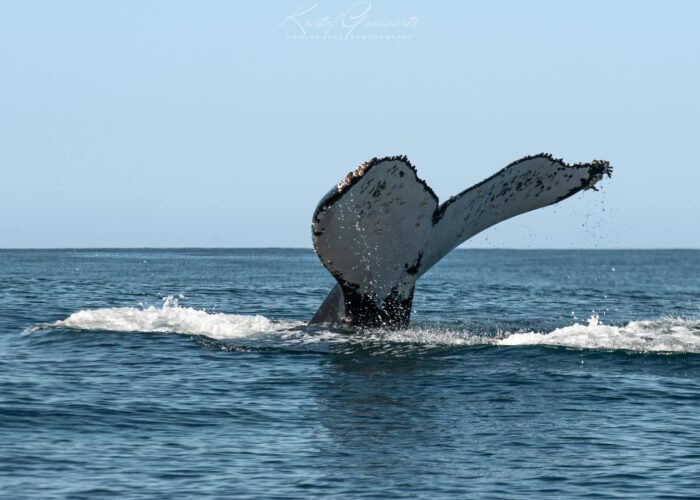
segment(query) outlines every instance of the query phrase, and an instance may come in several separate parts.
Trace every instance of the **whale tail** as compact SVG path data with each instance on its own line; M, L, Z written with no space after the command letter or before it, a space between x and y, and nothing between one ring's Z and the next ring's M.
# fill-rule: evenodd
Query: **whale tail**
M312 323L347 323L351 325L374 327L379 326L398 327L408 325L416 280L455 247L488 227L519 214L556 203L586 189L594 189L597 182L612 173L612 167L605 161L569 165L546 153L517 160L487 179L440 204L433 190L417 176L416 170L404 156L376 158L359 166L323 197L313 214L312 237L314 248L323 265L338 281L312 319Z

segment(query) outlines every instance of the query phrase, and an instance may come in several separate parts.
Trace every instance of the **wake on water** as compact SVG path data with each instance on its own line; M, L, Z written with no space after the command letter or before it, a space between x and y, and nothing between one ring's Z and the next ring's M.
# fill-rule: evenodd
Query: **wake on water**
M577 323L548 332L502 332L492 335L477 334L473 332L437 327L412 327L402 330L363 330L359 336L315 327L307 328L305 322L292 320L273 320L260 315L241 315L209 312L179 305L176 298L166 297L162 306L104 308L79 311L62 320L37 325L26 330L25 333L62 328L78 330L155 333L171 333L203 336L219 340L277 337L282 341L295 344L366 342L370 341L391 344L414 344L430 346L477 346L482 345L505 346L550 346L586 349L670 353L700 353L700 320L667 317L645 321L631 321L623 326L604 325L594 313L585 325Z

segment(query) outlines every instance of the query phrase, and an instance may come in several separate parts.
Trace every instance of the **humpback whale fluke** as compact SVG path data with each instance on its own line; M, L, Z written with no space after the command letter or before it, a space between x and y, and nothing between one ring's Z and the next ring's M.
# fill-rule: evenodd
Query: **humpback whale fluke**
M338 281L312 319L312 323L345 323L358 326L404 326L409 324L415 281L455 247L488 227L519 214L556 203L586 189L596 189L594 185L606 175L611 176L612 168L607 161L594 160L590 163L570 165L546 153L519 159L492 176L452 197L440 205L434 191L417 176L416 170L405 156L374 158L351 172L320 201L313 215L312 234L314 248L322 263Z

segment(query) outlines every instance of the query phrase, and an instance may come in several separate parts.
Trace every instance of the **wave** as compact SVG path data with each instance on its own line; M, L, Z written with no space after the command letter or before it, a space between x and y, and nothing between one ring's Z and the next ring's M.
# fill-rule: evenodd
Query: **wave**
M194 335L202 335L218 339L232 339L250 336L254 334L275 332L303 325L301 321L275 321L260 315L241 315L209 312L179 305L177 299L169 296L163 299L163 307L121 307L84 310L71 314L68 318L51 323L44 323L28 329L26 333L55 328L65 328L79 330L154 333L176 333Z
M700 353L700 320L668 317L643 321L631 321L623 326L606 325L594 314L585 325L577 323L548 332L498 332L492 335L477 334L466 330L419 326L397 331L383 330L356 331L351 334L317 327L307 327L305 322L294 320L273 320L264 316L217 313L182 306L172 297L166 297L162 306L105 308L79 311L62 320L38 325L28 329L24 333L61 328L80 330L153 333L173 333L204 336L220 340L247 338L259 336L275 337L289 344L346 343L417 344L427 346L549 346L585 349L675 353Z
M593 315L586 325L577 324L557 329L548 333L516 333L498 341L499 345L507 346L528 345L548 345L587 349L625 350L644 352L681 352L700 353L700 320L667 317L655 320L631 321L623 326L604 325L597 316Z
M468 332L431 330L390 332L385 338L388 340L436 344L516 346L542 346L565 347L577 349L618 350L645 352L684 353L700 353L700 320L667 317L655 320L631 321L623 326L605 325L595 313L585 324L576 323L546 333L530 331L526 332L500 332L494 335L473 335Z

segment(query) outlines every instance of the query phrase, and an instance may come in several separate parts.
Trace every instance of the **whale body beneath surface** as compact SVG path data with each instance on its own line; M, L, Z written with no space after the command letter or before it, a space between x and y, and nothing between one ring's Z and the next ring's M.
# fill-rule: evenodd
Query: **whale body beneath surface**
M416 280L459 244L497 223L523 213L560 202L582 190L591 189L606 175L611 176L612 168L607 161L594 160L590 163L568 164L547 154L538 154L515 161L492 176L439 204L438 198L430 187L417 176L416 170L405 156L374 158L351 172L322 198L313 214L312 225L313 246L324 267L333 275L337 282L311 320L311 324L324 323L340 323L354 326L396 328L405 326L409 323Z

